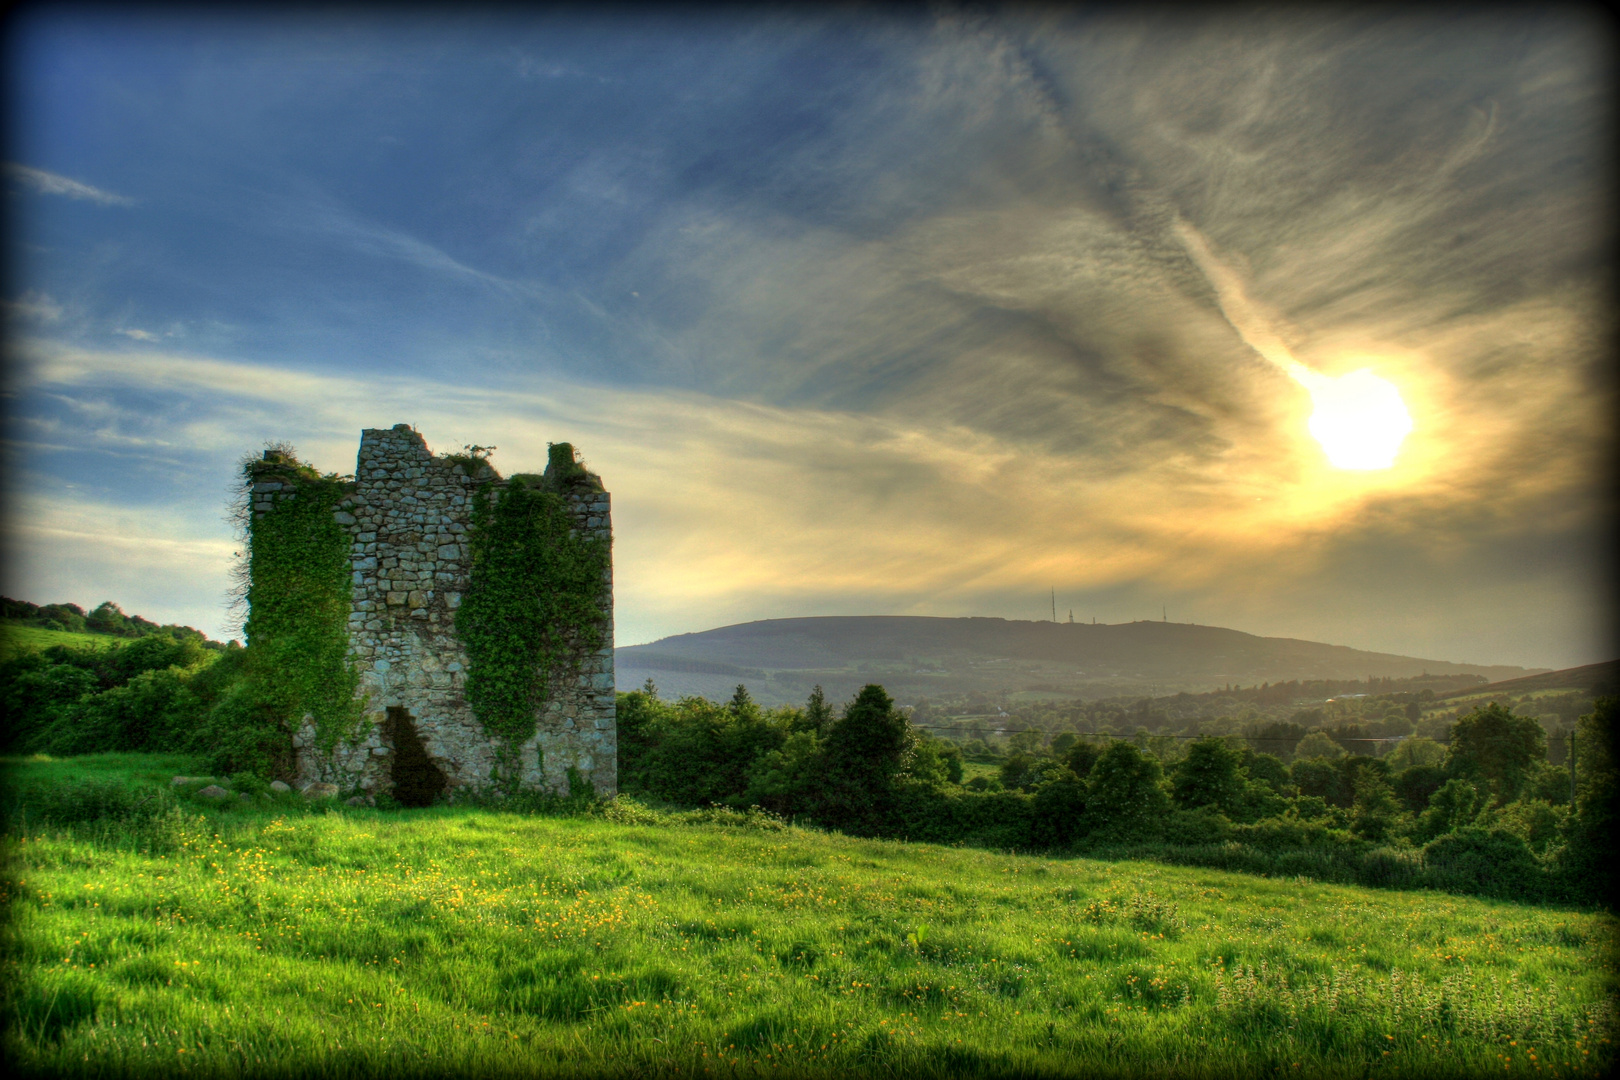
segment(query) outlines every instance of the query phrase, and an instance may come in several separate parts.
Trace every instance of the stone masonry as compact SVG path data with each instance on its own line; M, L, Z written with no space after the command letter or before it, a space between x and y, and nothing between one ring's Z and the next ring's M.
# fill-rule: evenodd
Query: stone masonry
M375 795L392 789L392 761L398 749L421 751L395 745L399 721L409 722L452 798L457 788L486 786L494 779L504 739L486 734L463 695L468 659L454 628L455 612L469 582L469 536L472 501L480 482L464 464L431 454L421 434L404 424L362 432L352 494L341 503L335 518L350 534L353 572L349 640L371 723L369 733L328 753L319 752L310 718L294 736L298 785L325 781ZM602 647L552 671L548 699L537 712L535 734L517 746L521 786L567 794L569 769L575 769L603 796L617 793L611 568L602 584ZM611 539L610 499L597 481L595 490L579 490L566 497L577 528ZM508 483L479 468L494 493ZM254 498L270 506L278 495L255 490Z

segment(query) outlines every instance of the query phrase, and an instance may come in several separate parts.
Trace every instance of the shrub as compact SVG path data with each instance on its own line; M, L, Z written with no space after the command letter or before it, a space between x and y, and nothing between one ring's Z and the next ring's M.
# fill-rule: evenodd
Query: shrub
M1036 845L1052 847L1068 845L1079 837L1083 826L1087 795L1086 785L1064 766L1059 766L1065 774L1041 784L1034 794L1031 839Z
M1431 797L1427 809L1418 817L1413 830L1415 839L1424 842L1461 828L1472 825L1484 806L1485 798L1473 784L1461 779L1446 781Z
M1545 800L1524 798L1505 808L1497 817L1497 826L1522 839L1537 856L1544 854L1564 834L1567 808L1556 808Z
M1433 840L1422 849L1422 860L1431 881L1443 888L1500 898L1539 899L1548 891L1547 875L1522 839L1506 831L1467 827Z
M1168 843L1188 846L1221 843L1228 839L1233 831L1232 823L1213 806L1205 805L1190 810L1178 808L1169 814L1164 825L1163 838Z

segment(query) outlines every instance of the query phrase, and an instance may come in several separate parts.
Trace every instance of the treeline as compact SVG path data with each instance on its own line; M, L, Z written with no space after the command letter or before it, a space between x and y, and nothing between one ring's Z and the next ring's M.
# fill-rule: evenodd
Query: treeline
M913 722L937 735L960 741L970 759L989 760L1003 751L1000 736L1018 737L1028 731L1043 739L1068 731L1130 736L1142 733L1185 737L1242 735L1256 748L1288 759L1302 740L1318 731L1350 753L1379 754L1414 736L1445 744L1452 723L1473 708L1435 700L1428 691L1401 691L1370 696L1359 694L1325 700L1299 699L1285 703L1233 703L1225 693L1202 695L1180 694L1158 698L1041 701L1022 704L999 702L999 715L956 715L967 705L984 710L998 707L982 700L920 700L911 712ZM1565 742L1579 717L1592 711L1595 694L1574 691L1562 693L1533 692L1516 698L1506 696L1489 699L1538 716L1549 741L1550 761L1560 765L1565 759Z
M41 605L0 596L0 619L19 625L51 630L99 634L132 639L156 635L181 640L195 640L204 647L217 650L225 648L224 644L210 640L201 632L192 627L175 624L157 624L138 615L126 615L118 605L108 600L88 613L76 604L60 603Z
M9 624L114 636L121 639L107 644L55 645L38 651L16 650L0 663L0 703L7 719L0 731L0 753L64 756L103 752L189 752L203 755L221 772L243 769L242 742L254 726L246 724L241 691L246 651L235 642L216 643L192 627L160 624L126 613L109 600L88 614L73 604L36 605L7 598L0 600Z
M235 743L231 717L216 715L240 679L245 650L235 645L212 650L195 638L153 634L113 648L55 646L36 652L21 652L0 663L0 699L8 719L0 733L0 752L69 755L102 752L194 752L217 758L220 747Z
M817 691L804 708L761 709L742 686L725 705L694 697L666 703L649 687L619 696L620 785L623 792L683 806L758 806L788 817L853 833L934 842L1137 856L1369 884L1439 888L1522 899L1607 900L1613 877L1607 858L1617 790L1611 698L1580 720L1580 781L1572 802L1569 770L1548 763L1541 725L1493 703L1454 721L1446 742L1411 738L1385 758L1349 752L1320 731L1299 738L1292 763L1231 738L1211 737L1179 742L1159 737L1095 740L1064 734L1043 744L1026 737L994 774L965 782L962 747L918 731L878 685L870 685L836 715Z

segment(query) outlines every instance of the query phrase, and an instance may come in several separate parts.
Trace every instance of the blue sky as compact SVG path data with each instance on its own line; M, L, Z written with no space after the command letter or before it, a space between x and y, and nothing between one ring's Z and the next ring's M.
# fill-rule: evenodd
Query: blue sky
M225 513L237 461L280 438L326 469L349 471L360 428L414 422L437 450L494 444L503 470L534 468L550 440L573 440L615 494L619 644L761 617L874 613L1040 617L1055 587L1061 612L1107 622L1159 616L1445 659L1558 666L1609 658L1606 472L1613 395L1608 314L1611 56L1605 29L1572 13L1137 12L681 11L120 15L105 9L38 8L12 18L7 56L12 114L4 177L8 228L7 596L99 603L221 631L234 541ZM1333 376L1366 367L1397 386L1414 422L1393 469L1336 470L1306 429L1312 397L1252 346L1257 325L1307 368Z

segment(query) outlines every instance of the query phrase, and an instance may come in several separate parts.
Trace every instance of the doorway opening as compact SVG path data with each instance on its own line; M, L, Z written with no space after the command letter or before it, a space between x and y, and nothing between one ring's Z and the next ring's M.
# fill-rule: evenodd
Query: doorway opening
M388 707L386 712L385 733L393 743L392 777L394 798L405 807L417 808L429 806L448 786L446 777L428 755L408 710L401 707Z

